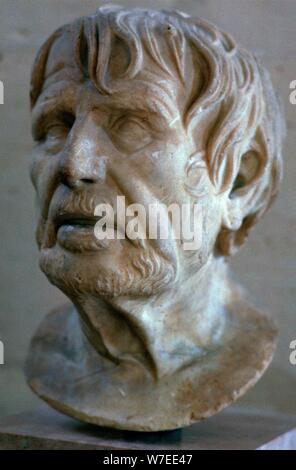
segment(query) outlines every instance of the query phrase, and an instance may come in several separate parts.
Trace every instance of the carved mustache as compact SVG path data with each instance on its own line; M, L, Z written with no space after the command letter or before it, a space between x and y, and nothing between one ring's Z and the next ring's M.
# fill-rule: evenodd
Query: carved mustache
M54 219L67 214L80 215L86 218L93 218L94 216L95 207L99 204L105 203L111 205L111 202L104 199L98 200L98 197L94 195L90 195L84 192L78 193L71 193L69 197L65 201L65 199L60 200L55 209Z

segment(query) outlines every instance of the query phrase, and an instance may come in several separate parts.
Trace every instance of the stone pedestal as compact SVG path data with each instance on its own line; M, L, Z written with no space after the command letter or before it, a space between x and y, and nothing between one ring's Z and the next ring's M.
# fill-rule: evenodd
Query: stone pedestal
M233 450L256 449L296 449L296 417L277 414L269 414L241 409L235 407L228 409L209 419L180 430L167 432L145 433L126 431L118 431L84 424L62 415L47 407L43 407L37 410L12 416L0 421L0 449L49 449L54 450L58 449L131 450L184 450L188 449L223 450L229 449Z

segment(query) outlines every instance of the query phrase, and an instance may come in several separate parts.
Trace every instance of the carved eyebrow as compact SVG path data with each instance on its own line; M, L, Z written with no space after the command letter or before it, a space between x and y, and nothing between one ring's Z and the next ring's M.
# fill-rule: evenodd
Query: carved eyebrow
M177 105L165 89L154 84L149 83L143 91L137 90L131 99L130 90L119 90L108 96L107 99L103 97L103 102L92 109L110 109L117 110L123 113L130 112L137 112L148 113L162 119L165 124L171 127L181 118ZM76 114L77 99L74 98L76 91L81 90L81 84L75 80L63 79L57 82L50 83L44 88L37 101L32 111L32 127L33 135L38 133L38 127L42 121L55 117L65 111L71 113ZM146 100L143 99L143 92L146 96Z
M51 87L51 90L45 90L40 95L32 111L32 134L34 139L38 139L38 137L42 131L42 126L46 124L49 120L65 114L75 114L75 101L73 98L73 89L67 90L67 87L61 87L61 81L58 87Z
M156 115L164 120L170 126L179 120L180 116L178 108L168 99L165 100L158 97L157 94L153 95L149 94L147 95L147 99L143 100L143 95L139 96L135 95L131 98L130 93L117 93L111 96L108 106L116 110L122 111L127 112L125 111L146 112Z
M64 100L69 102L73 101L74 96L78 89L79 85L75 80L64 79L50 84L45 84L45 85L37 100L33 109L41 105L47 104L54 100L59 101Z
M127 105L121 104L111 105L112 109L127 114L132 112L144 114L144 113L149 114L149 117L154 116L161 119L163 121L168 125L170 125L172 121L179 119L176 116L172 118L159 106L154 106L151 101L148 105L146 102L145 106L141 106L136 103L128 103Z

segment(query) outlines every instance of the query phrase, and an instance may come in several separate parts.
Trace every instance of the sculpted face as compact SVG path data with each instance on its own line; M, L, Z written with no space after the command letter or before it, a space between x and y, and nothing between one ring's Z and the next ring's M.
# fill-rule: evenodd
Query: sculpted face
M113 94L102 94L89 79L85 78L79 69L73 53L73 37L65 32L51 50L46 67L43 89L33 110L33 133L36 141L31 174L37 192L40 214L37 236L41 254L41 267L50 279L70 296L80 293L96 293L109 296L128 295L149 295L157 293L166 287L172 288L203 267L211 254L221 223L222 204L225 199L216 196L204 165L199 168L196 176L200 181L200 206L203 216L201 223L202 241L200 248L194 253L195 263L192 269L192 255L184 251L180 240L145 240L141 243L127 238L101 241L97 240L94 233L94 227L97 220L93 213L97 204L108 203L116 209L116 196L125 196L127 204L138 203L148 209L149 204L160 203L193 204L194 200L186 187L185 165L196 150L196 143L184 125L184 110L188 100L189 90L183 88L177 79L169 80L151 64L132 80L112 79ZM112 52L112 59L118 69L126 59L120 48Z

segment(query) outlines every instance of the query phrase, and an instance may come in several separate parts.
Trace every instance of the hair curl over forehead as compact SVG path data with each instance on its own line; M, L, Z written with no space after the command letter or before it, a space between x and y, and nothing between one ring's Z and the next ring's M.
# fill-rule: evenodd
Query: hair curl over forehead
M260 158L259 170L253 182L240 190L240 194L248 208L241 227L236 231L222 229L218 241L218 248L224 254L228 254L237 246L241 245L250 229L265 212L277 194L282 174L282 164L281 149L285 128L280 108L268 74L258 63L255 57L237 45L231 37L206 21L191 17L178 11L139 9L129 9L119 6L107 6L99 8L93 16L82 18L57 30L40 49L33 67L31 85L31 104L33 108L42 90L47 60L52 46L63 33L70 30L73 37L73 53L79 67L86 78L90 79L102 94L112 94L112 78L109 72L114 44L120 42L128 55L126 69L122 71L120 78L125 81L135 78L143 69L148 58L165 78L176 81L185 88L193 85L187 83L187 65L189 60L200 78L197 89L192 91L183 118L184 127L189 131L197 129L202 120L211 113L215 116L204 136L202 146L189 160L185 170L188 176L205 160L211 180L218 193L229 191L235 184L243 156L248 152L256 152ZM194 194L198 194L198 188L190 186L189 190Z

